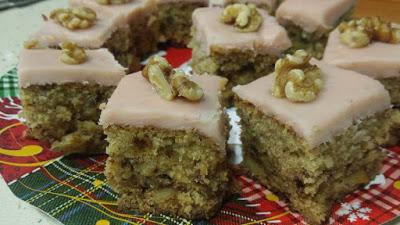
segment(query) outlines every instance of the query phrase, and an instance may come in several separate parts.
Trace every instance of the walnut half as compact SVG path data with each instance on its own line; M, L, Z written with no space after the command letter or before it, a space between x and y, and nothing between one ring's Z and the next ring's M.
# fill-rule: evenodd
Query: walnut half
M54 20L61 25L66 28L70 30L82 29L86 29L92 26L97 18L97 14L92 9L85 7L73 7L69 8L62 8L53 10L50 14L50 18Z
M61 62L72 65L81 64L85 62L87 58L87 56L85 50L74 43L70 42L64 42L60 44L61 50L62 48L62 53L60 58Z
M272 89L272 95L279 98L286 98L291 101L296 102L309 102L315 100L322 87L323 83L321 76L322 76L321 70L316 66L309 63L311 56L303 50L298 50L292 55L286 55L285 58L278 60L275 65L274 82Z
M237 31L242 32L253 32L258 30L262 23L263 19L259 12L254 4L245 4L237 3L226 6L220 17L221 22L228 24L233 24Z
M148 63L145 67L142 72L142 76L146 78L152 85L160 96L165 99L171 101L177 96L182 97L190 101L200 101L204 94L202 88L197 84L189 79L187 75L183 71L179 70L173 70L172 66L162 57L158 56L154 56L149 59Z
M376 41L394 44L400 43L400 29L393 27L393 24L386 22L382 20L378 17L367 17L359 19L354 19L350 21L346 22L342 22L339 26L340 38L341 42L352 48L359 48L364 47L371 43L372 41Z

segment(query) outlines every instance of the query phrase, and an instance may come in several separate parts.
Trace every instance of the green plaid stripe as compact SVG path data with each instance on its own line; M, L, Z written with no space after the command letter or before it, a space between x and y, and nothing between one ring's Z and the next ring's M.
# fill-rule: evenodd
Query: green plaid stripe
M0 82L0 98L7 97L14 97L18 96L19 91L18 87L18 83L17 70L18 69L14 68L2 76L1 75Z

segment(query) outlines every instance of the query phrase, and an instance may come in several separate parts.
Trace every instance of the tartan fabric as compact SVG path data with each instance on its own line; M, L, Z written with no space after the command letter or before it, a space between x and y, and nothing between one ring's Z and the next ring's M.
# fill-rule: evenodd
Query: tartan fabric
M94 157L76 156L63 157L49 150L48 145L25 137L27 128L23 125L23 121L17 115L21 109L18 97L18 87L15 68L1 78L0 83L0 120L0 172L14 194L19 198L40 209L64 224L70 225L77 224L115 225L130 224L216 224L224 225L249 224L306 224L300 215L290 212L285 202L261 185L244 175L236 174L236 179L242 186L240 195L233 195L216 215L209 220L193 221L161 215L142 214L132 211L120 211L116 205L118 195L108 186L103 173L106 156L102 155ZM344 224L377 225L393 220L400 215L400 147L395 147L388 150L380 178L369 189L360 189L346 196L344 200L333 207L329 224ZM186 62L191 53L185 50L174 50L174 54L167 53L166 57L176 66ZM184 58L174 57L173 54L186 55Z
M7 97L14 97L18 96L19 91L18 88L18 84L17 69L15 68L9 71L0 78L0 98Z

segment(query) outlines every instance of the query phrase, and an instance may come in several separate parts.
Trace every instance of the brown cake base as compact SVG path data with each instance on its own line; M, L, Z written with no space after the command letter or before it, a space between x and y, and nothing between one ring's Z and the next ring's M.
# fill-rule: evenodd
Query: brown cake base
M120 195L119 206L125 209L134 209L144 213L166 213L173 216L179 216L190 219L203 218L209 218L217 212L228 191L229 172L227 165L226 152L216 145L214 141L209 138L192 131L178 131L146 127L144 128L111 126L104 129L109 143L107 150L109 156L106 167L106 175L109 185Z

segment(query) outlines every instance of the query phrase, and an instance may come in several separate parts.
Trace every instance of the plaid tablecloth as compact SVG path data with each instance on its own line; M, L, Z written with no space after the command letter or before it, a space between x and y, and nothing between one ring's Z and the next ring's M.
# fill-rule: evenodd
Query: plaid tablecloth
M17 96L18 96L18 82L17 71L16 69L12 69L2 76L1 75L0 84L0 98L12 96L12 97Z
M231 197L215 217L207 221L189 221L183 218L173 218L167 215L141 214L137 212L119 210L116 204L117 196L108 185L103 173L106 154L93 157L77 156L64 157L58 154L51 152L46 144L25 137L26 128L21 120L17 115L21 109L18 93L18 80L15 68L0 78L0 173L16 196L34 206L67 225L85 224L89 225L150 224L274 224L305 224L300 215L290 212L284 202L271 192L248 177L241 174L236 174L235 178L242 186L242 193ZM400 215L400 147L394 147L387 150L388 155L384 161L382 172L371 184L354 192L346 197L342 202L335 204L331 213L330 224L367 224L376 225L391 221ZM165 56L174 66L178 66L186 62L190 57L188 50L170 49Z

